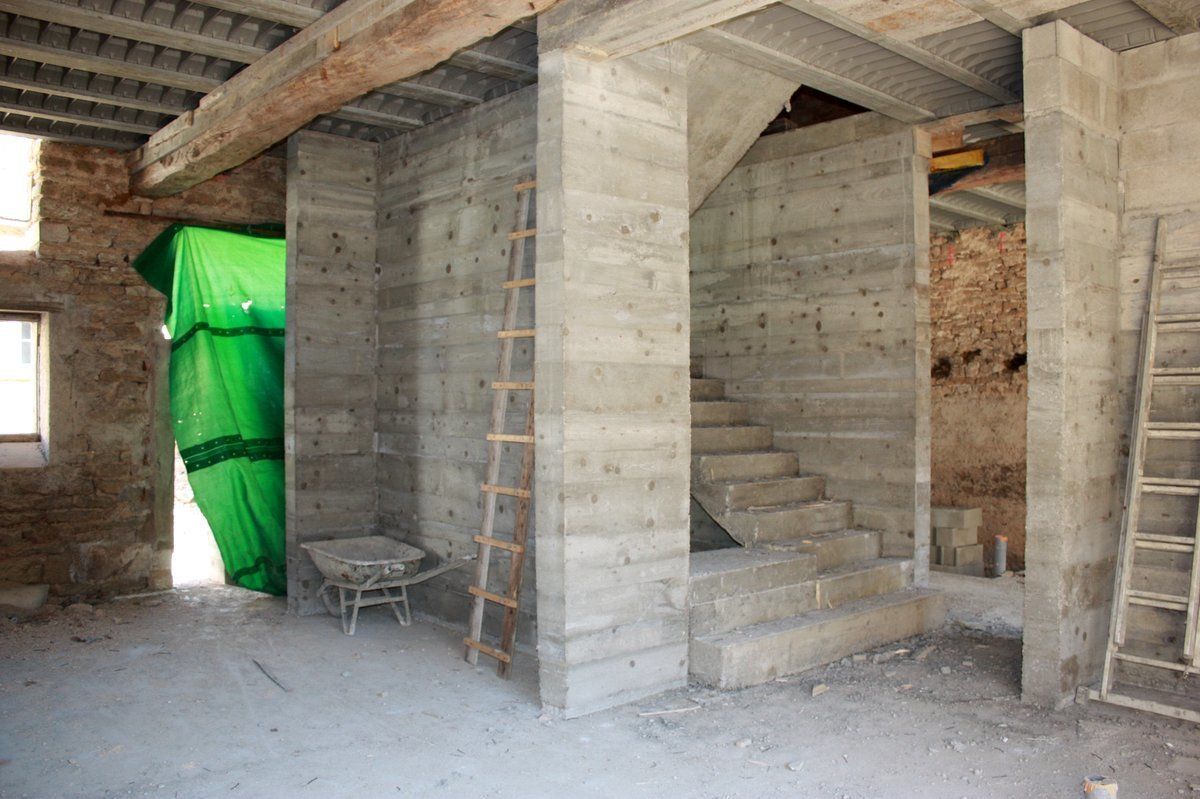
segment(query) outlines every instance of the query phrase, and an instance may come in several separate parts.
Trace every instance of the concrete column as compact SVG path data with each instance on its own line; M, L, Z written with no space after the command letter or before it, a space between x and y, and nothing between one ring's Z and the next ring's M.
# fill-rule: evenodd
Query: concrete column
M1060 21L1024 31L1024 53L1027 182L1029 394L1027 492L1027 574L1025 603L1023 693L1025 700L1054 706L1097 676L1105 644L1121 510L1117 363L1118 297L1118 104L1115 54Z
M542 700L546 706L572 717L686 684L687 670L687 612L689 464L690 460L687 125L685 61L679 48L667 47L619 60L595 61L573 51L543 52L539 64L536 400L537 404L536 512L539 658Z

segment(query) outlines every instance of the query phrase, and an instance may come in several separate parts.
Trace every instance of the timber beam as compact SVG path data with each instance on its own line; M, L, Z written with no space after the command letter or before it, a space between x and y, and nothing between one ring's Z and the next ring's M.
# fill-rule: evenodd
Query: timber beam
M169 196L240 164L291 134L318 116L336 111L346 102L380 86L424 72L481 39L495 34L515 21L551 6L553 0L348 0L234 76L202 100L198 108L168 124L130 157L133 191L148 196Z

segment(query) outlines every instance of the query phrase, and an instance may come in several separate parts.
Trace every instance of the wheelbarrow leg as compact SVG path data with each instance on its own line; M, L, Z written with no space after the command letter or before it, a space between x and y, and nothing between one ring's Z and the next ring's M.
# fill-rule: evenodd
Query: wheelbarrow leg
M409 626L411 623L411 612L408 599L406 586L399 586L400 593L399 597L394 597L386 587L381 589L384 595L389 601L389 605L401 626ZM397 606L399 604L403 605L404 611L403 616Z
M352 610L349 627L347 634L352 636L355 632L358 614L359 612L362 595L362 589L355 590L355 598L352 606Z
M344 588L337 586L339 601L339 615L344 634L353 635L353 628L347 629L346 604L346 592Z

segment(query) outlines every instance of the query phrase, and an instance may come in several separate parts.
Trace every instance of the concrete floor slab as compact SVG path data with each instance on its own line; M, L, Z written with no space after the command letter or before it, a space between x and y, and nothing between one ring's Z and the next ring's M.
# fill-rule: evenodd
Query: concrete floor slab
M535 797L835 797L920 796L926 799L1077 796L1085 774L1108 773L1132 796L1173 796L1200 781L1200 740L1192 727L1076 706L1053 716L1019 702L1019 642L965 631L929 636L746 691L722 692L694 686L568 722L541 716L532 659L519 656L513 682L499 681L490 669L471 670L461 659L460 634L423 622L401 629L383 608L364 610L356 637L345 637L331 616L286 616L283 601L229 587L191 589L101 606L99 613L61 612L49 622L0 623L0 795L7 797L257 797L426 796ZM288 690L270 681L255 660Z

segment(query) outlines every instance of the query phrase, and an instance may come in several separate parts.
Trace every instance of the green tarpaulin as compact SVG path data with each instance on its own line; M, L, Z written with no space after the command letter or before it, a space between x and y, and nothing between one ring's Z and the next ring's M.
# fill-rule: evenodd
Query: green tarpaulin
M162 233L136 260L133 267L169 299L165 324L172 341L169 382L172 419L176 438L198 506L211 526L228 574L240 586L279 595L285 594L283 418L283 368L285 308L285 241L275 233L263 235L176 224Z

